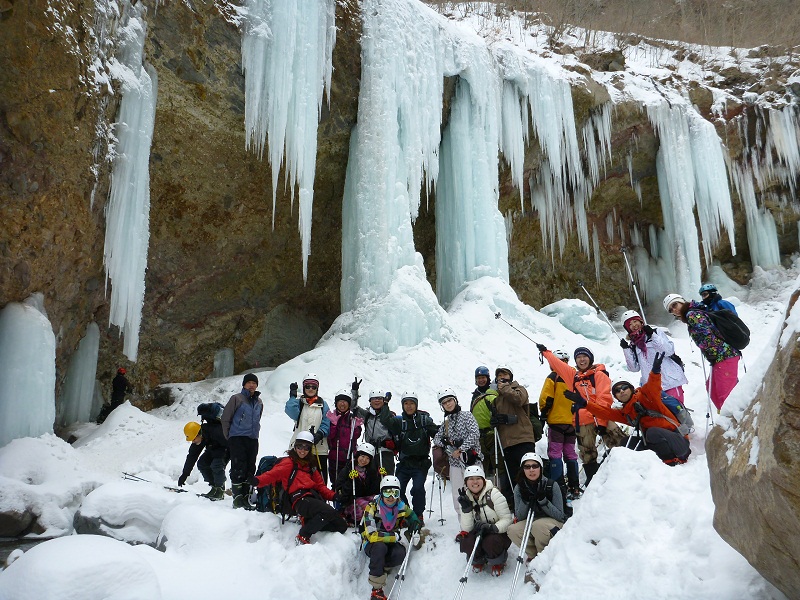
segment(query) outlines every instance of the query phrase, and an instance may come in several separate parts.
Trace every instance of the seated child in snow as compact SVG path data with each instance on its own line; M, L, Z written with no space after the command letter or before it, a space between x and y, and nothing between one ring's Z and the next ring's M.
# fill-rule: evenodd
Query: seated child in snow
M379 491L380 478L373 463L375 452L375 447L366 442L362 442L357 447L353 469L346 467L341 469L334 485L334 491L339 495L342 506L342 513L351 525L360 522L365 508Z
M364 549L366 554L370 557L369 570L369 581L373 588L371 599L382 600L386 598L383 590L389 569L401 565L406 555L406 548L400 541L400 529L407 527L412 534L420 529L420 522L414 512L400 498L400 483L398 477L387 475L382 478L380 485L380 493L365 507L362 537L366 543Z

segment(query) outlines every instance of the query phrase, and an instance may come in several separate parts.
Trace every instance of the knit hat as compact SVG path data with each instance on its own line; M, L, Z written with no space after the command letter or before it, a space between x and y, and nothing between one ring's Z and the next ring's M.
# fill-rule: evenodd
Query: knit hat
M594 356L592 352L588 348L584 347L577 347L574 352L574 359L577 361L578 356L583 355L587 356L590 360L590 364L594 364Z
M243 379L242 386L251 381L255 383L258 387L258 379L255 374L249 373L245 375Z
M615 383L612 387L612 396L616 397L616 394L623 389L628 388L632 389L636 389L630 382L622 380Z

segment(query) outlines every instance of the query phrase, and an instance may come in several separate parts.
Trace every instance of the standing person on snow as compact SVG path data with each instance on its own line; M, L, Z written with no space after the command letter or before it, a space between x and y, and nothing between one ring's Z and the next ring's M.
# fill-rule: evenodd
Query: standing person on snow
M425 481L431 465L431 440L436 434L439 428L427 412L418 410L418 398L415 392L405 392L400 403L404 412L389 422L389 431L397 442L399 454L399 460L395 472L400 484L401 498L407 505L406 489L410 480L412 482L411 495L414 513L422 522L426 502Z
M126 393L130 393L134 390L126 377L126 369L123 367L119 367L116 375L112 381L112 390L110 403L104 404L97 418L97 423L102 424L111 412L124 402Z
M660 353L655 356L651 373L646 384L635 390L628 381L620 381L614 384L613 391L615 398L623 405L621 409L612 408L589 399L588 407L595 415L632 425L643 435L631 437L630 443L636 450L652 449L664 463L672 466L685 463L691 452L688 440L678 430L679 424L670 410L661 401L660 368L665 354ZM575 401L575 407L588 406L585 398Z
M476 543L477 535L481 536L479 547L474 556L472 564L472 572L481 572L486 564L490 565L492 576L500 576L504 569L511 541L507 533L508 529L512 522L512 514L503 494L491 482L486 480L484 472L480 465L474 465L466 468L464 475L465 486L459 490L460 520L461 531L456 538L459 542L461 551L469 557Z
M328 458L329 466L332 470L330 480L335 482L342 468L351 471L351 454L356 451L362 428L362 420L356 416L350 409L353 399L350 390L345 388L338 392L334 400L335 409L326 415L330 423L328 438L329 453Z
M395 444L389 431L389 424L395 415L390 411L386 398L387 394L380 390L372 390L369 396L369 408L356 407L353 411L355 415L363 420L364 440L374 446L377 452L376 461L380 475L394 474L395 470L394 455Z
M687 324L688 332L692 339L711 366L711 370L706 385L711 400L719 411L730 393L738 382L738 368L741 352L728 344L723 339L709 317L705 313L707 307L694 301L688 302L678 294L669 294L664 299L663 303L665 310L681 321Z
M529 560L544 550L554 535L563 527L566 517L563 511L563 501L560 486L555 481L548 487L549 480L542 473L543 461L536 453L529 453L522 457L521 470L514 490L516 522L508 527L508 536L515 545L521 546L529 510L533 511L531 517L533 519L525 551Z
M192 421L183 428L187 441L191 442L182 473L177 482L182 488L196 463L205 482L211 486L211 490L202 496L214 501L223 500L224 496L226 478L225 469L229 460L228 442L224 435L220 419L222 415L223 408L221 404L215 402L198 405L198 414L202 419L202 425Z
M420 530L421 524L415 513L400 499L400 483L396 476L384 476L380 483L380 493L364 509L364 522L362 537L365 542L364 551L370 559L369 566L369 582L373 588L371 598L377 600L385 600L386 596L382 589L386 582L387 574L391 568L401 565L406 555L407 550L401 542L400 530L407 527L411 534Z
M439 428L433 440L434 445L443 448L449 462L449 476L452 486L452 494L455 511L459 515L460 507L458 499L458 489L464 485L464 471L467 466L480 462L483 458L480 448L480 437L478 425L473 415L467 411L462 411L454 391L450 388L446 388L438 393L438 401L445 415L443 423Z
M594 364L594 355L587 347L575 348L574 355L577 369L572 367L559 359L542 344L537 344L537 347L554 371L566 382L568 389L563 393L571 402L579 398L589 398L609 407L613 401L611 394L611 382L604 364ZM586 475L585 486L589 483L599 468L596 436L600 434L607 448L619 446L625 436L616 424L596 417L588 411L582 408L577 414L576 432L578 437L579 451ZM569 495L578 499L582 494L581 487L569 489Z
M290 500L293 511L300 517L301 527L296 539L298 545L309 544L311 536L319 531L331 531L343 533L347 530L347 523L327 501L338 500L336 494L326 486L311 454L312 448L315 442L315 436L308 431L301 431L295 436L294 447L288 451L288 456L278 461L272 469L250 479L252 485L262 487L280 482Z
M535 452L535 437L534 430L530 417L528 390L513 379L513 371L508 366L498 366L495 372L495 380L498 394L495 402L490 424L495 430L502 452L506 474L500 478L500 487L509 505L513 505L513 482L516 478L521 457L528 452Z
M541 391L539 400L541 417L548 423L548 438L549 478L562 484L564 483L564 472L562 456L567 465L568 482L564 485L564 489L580 489L576 446L577 436L574 424L574 416L571 410L573 402L564 395L568 388L563 378L553 371L546 378ZM557 350L553 354L567 365L569 361L569 356L564 350ZM519 475L528 475L522 471L518 471L517 481L521 480ZM515 491L515 508L517 495Z
M718 292L716 285L712 283L705 283L698 289L703 303L708 307L708 310L714 311L726 309L731 311L735 314L738 314L734 306L731 302L724 300Z
M663 391L684 403L684 396L683 385L688 383L682 363L675 360L675 352L673 343L663 331L645 325L640 315L635 311L630 310L622 314L623 326L628 333L620 342L625 358L628 370L632 372L641 372L640 385L644 385L647 381L655 355L660 352L665 354L668 358L662 366L662 383Z
M231 459L231 467L230 472L233 496L233 507L253 510L254 506L249 502L250 490L249 479L255 474L259 443L260 423L263 412L263 403L257 390L258 380L254 374L249 373L244 376L242 391L230 398L223 411L221 420L223 432L227 440Z
M480 433L480 446L484 459L483 463L485 472L488 477L494 476L496 468L495 445L495 431L490 423L495 400L498 394L496 384L492 383L489 368L483 365L475 368L475 381L476 387L472 394L470 411L477 421Z
M377 472L374 461L375 447L364 441L357 446L353 468L345 468L341 469L334 485L334 490L340 497L342 514L352 525L360 522L365 507L379 491L380 477Z
M311 460L316 462L325 484L328 480L328 455L329 451L327 437L330 431L329 406L318 394L319 380L315 374L309 372L303 380L303 393L301 397L297 397L298 388L297 383L290 384L290 396L285 405L285 413L295 421L294 432L289 444L293 444L299 432L304 431L311 431L314 437L315 446L312 450L313 455Z

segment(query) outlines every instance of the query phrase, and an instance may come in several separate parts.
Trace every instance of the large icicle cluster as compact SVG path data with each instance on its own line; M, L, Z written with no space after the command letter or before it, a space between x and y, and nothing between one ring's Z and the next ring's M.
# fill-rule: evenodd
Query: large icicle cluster
M86 334L81 340L76 351L71 358L59 403L58 418L58 423L64 426L79 422L88 422L98 414L100 407L94 405L97 361L99 346L99 329L96 323L92 322L87 327Z
M44 311L42 294L36 294L23 303L9 303L0 312L0 448L15 438L41 435L52 431L55 417L55 354L56 342L52 327Z
M118 59L112 63L112 74L121 82L122 96L115 132L118 141L111 179L111 187L106 213L106 230L104 251L106 274L112 285L109 320L111 324L117 324L124 335L123 353L134 362L137 356L141 315L144 297L149 235L150 192L149 187L149 157L153 131L157 90L156 70L142 61L146 27L143 2L132 6L126 3L118 33L120 40Z
M286 163L285 175L293 200L296 186L299 191L299 226L301 237L304 282L307 278L307 267L310 248L318 124L324 91L329 97L332 72L332 54L335 41L335 0L283 0L277 3L266 0L247 0L245 24L242 45L242 63L245 74L245 126L248 148L252 148L262 157L265 144L269 145L268 158L272 169L273 225L279 175L285 151Z

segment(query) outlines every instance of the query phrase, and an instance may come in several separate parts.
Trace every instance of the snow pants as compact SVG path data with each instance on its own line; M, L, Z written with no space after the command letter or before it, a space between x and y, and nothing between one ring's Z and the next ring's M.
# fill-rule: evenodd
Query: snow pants
M653 450L661 460L668 463L675 463L677 458L679 462L685 462L691 453L689 441L682 435L678 432L656 427L651 427L644 432L644 440L639 436L631 436L629 442L626 441L625 446L631 449L640 450Z
M400 543L392 543L376 542L365 544L365 553L370 557L369 570L369 581L375 589L382 588L386 580L386 572L393 567L399 566L404 560L406 553L406 548Z
M527 558L533 558L545 548L552 538L564 525L551 517L543 517L533 521L525 550ZM510 525L508 531L508 536L513 543L521 548L522 539L526 525L526 519Z
M455 512L460 521L461 512L461 508L458 501L459 489L464 487L464 469L463 462L461 466L454 466L451 461L449 471L449 478L451 485L451 490Z
M230 474L232 484L237 485L245 483L255 474L259 443L257 439L250 438L245 436L233 436L228 439L228 444L231 461L231 467Z
M473 559L473 564L485 564L494 565L505 564L507 557L507 551L511 544L511 540L506 533L490 533L481 537L480 544ZM473 531L464 537L460 543L460 551L469 557L475 545L477 533Z
M315 533L322 530L343 533L347 531L348 526L344 518L332 507L324 501L311 496L305 496L296 502L293 507L295 511L301 518L302 525L298 534L309 539Z
M581 425L577 437L580 456L581 460L584 464L597 461L598 453L596 440L597 434L597 429L595 423L591 423L586 425ZM608 449L621 445L626 436L615 422L609 421L606 427L606 432L602 437L603 442Z
M226 480L225 469L227 465L228 461L227 453L211 452L207 450L198 458L197 466L205 482L212 486L224 487Z
M548 457L550 460L550 469L547 477L554 480L560 479L563 475L563 465L562 458L567 461L577 461L576 442L577 438L574 426L562 424L548 425Z
M706 385L708 391L712 402L718 410L722 407L726 399L738 382L738 366L740 359L739 355L725 359L715 364L711 368L711 373Z
M409 504L406 494L406 489L410 480L412 482L411 493L412 502L411 503L413 510L418 517L422 518L425 510L426 502L426 497L425 484L427 476L427 470L423 470L400 462L397 466L395 473L400 482L401 498L406 504Z

